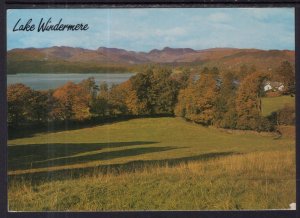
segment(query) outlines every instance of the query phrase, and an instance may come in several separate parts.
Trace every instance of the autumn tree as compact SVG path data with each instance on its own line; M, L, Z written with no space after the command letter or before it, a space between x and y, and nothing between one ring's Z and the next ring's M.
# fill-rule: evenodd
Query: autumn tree
M213 119L214 109L215 100L217 93L217 85L216 80L214 80L212 75L208 74L202 74L201 76L200 74L200 78L196 83L193 92L194 94L192 112L189 116L190 119L198 123L202 123L203 124L208 125L212 124Z
M241 129L262 130L268 126L268 122L261 117L261 99L264 81L269 78L269 75L259 72L255 72L245 77L245 78L240 84L239 88L237 92L237 96L235 104L236 104L237 118L237 128Z
M19 83L17 84L13 84L8 86L7 90L8 112L8 123L10 127L17 127L21 124L39 123L43 123L48 121L49 113L51 108L48 104L48 95L46 91L38 91L34 90L23 84Z
M125 103L129 114L136 115L142 115L147 113L147 108L145 102L146 101L141 101L139 100L137 95L137 91L133 89L132 83L130 79L123 84L123 86L126 90L126 95L124 96L125 100Z
M184 89L180 90L179 93L178 97L178 101L176 105L174 110L174 114L179 117L181 117L188 118L188 117L192 110L191 111L193 101L193 97L192 95L193 89L193 85L190 84L189 86Z
M175 109L175 114L178 116L182 116L189 120L206 125L210 125L213 123L214 113L214 107L216 98L218 91L217 82L212 74L208 71L202 71L200 78L196 81L192 83L185 89L180 91L178 98L178 102Z
M247 76L255 72L256 72L256 67L253 65L248 65L244 64L242 65L241 65L239 70L236 74L237 80L241 81L242 80Z
M140 112L143 114L150 114L152 111L150 98L149 100L149 92L151 85L151 77L152 73L151 69L147 69L145 72L141 72L130 78L130 81L132 85L132 89L136 92L136 99L137 97L136 103L142 105L143 105L144 110Z
M275 75L275 79L278 79L278 81L283 83L284 87L284 93L289 94L295 93L295 71L291 64L287 61L283 61L276 71Z
M89 102L90 104L90 98L91 98L90 94L85 88L85 87L78 84L74 84L73 82L69 82L54 91L53 96L57 99L59 103L55 109L58 116L62 120L83 120L91 117Z
M26 121L26 120L31 112L31 104L28 104L28 100L32 98L33 96L33 90L30 88L24 85L24 84L19 83L17 84L13 84L8 86L7 90L8 118L8 125L13 127L17 127L22 122Z
M125 102L127 95L127 90L128 84L129 83L125 82L118 85L112 85L109 92L109 97L108 102L109 108L109 112L111 116L117 116L124 115L128 114L128 110Z

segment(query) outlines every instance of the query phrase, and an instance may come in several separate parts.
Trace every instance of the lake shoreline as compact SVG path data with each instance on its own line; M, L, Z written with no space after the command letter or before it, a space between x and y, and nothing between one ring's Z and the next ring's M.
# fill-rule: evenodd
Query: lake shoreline
M123 71L125 72L119 71L115 71L111 72L51 72L35 73L36 72L28 73L7 73L7 75L15 75L32 74L40 74L45 75L43 74L47 75L51 74L55 75L66 74L125 74L129 73L136 74L139 72L127 72Z
M49 73L45 74L29 73L11 74L7 74L7 84L9 85L18 83L22 83L31 88L35 90L44 90L55 89L63 85L68 82L72 82L77 83L81 82L83 80L93 77L98 85L103 82L106 82L110 86L114 84L119 84L126 81L137 73L126 72L128 73L116 72L114 73Z

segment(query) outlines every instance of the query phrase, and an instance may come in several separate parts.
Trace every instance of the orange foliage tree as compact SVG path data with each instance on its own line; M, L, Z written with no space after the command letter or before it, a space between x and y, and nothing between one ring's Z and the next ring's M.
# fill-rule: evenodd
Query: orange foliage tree
M19 125L21 121L23 123L31 112L31 105L27 101L33 97L33 90L30 88L24 85L24 84L19 83L17 84L13 84L8 86L7 90L8 110L8 124L15 127Z
M212 74L207 73L203 73L197 81L191 83L187 88L180 91L178 98L178 102L175 108L175 115L184 117L189 120L206 125L211 125L213 121L214 115L214 104L218 91L217 82Z
M237 95L236 101L237 121L237 128L242 129L246 129L259 130L263 124L265 122L261 116L261 98L263 90L263 85L265 80L269 78L268 74L260 72L255 72L245 77L245 78L241 83L238 90Z
M18 127L21 123L23 124L33 122L45 122L48 120L49 112L51 109L51 105L48 104L48 92L44 91L36 91L25 85L20 83L16 84L8 85L7 91L8 113L8 125L11 127Z
M90 118L91 116L89 102L90 104L91 97L90 92L83 86L79 84L74 84L73 82L69 82L54 91L53 96L58 102L57 106L55 107L53 112L55 117L61 120L82 120Z

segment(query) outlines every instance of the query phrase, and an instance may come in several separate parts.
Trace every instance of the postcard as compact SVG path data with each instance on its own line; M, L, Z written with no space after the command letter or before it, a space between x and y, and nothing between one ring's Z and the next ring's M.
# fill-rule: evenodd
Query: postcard
M79 8L7 9L7 84L8 162L8 211L87 211L91 212L112 211L224 211L251 210L296 209L295 106L295 8L223 8Z

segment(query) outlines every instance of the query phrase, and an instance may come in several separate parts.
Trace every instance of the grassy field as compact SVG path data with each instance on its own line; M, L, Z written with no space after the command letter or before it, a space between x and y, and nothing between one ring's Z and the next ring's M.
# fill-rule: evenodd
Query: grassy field
M12 210L38 211L51 210L59 211L63 210L80 211L84 210L97 211L105 210L109 211L114 210L217 210L288 208L290 203L295 201L295 170L294 151L280 152L256 152L243 155L230 156L202 162L191 162L174 166L144 168L142 171L129 173L98 175L61 181L49 182L35 186L31 186L26 182L11 183L9 191L9 205Z
M273 112L278 110L282 108L286 105L290 105L295 106L295 97L287 96L281 96L277 97L268 97L262 98L262 115L265 116L269 115Z
M9 140L8 168L9 172L9 210L33 211L56 210L150 210L247 209L259 209L288 208L290 203L295 202L295 143L293 127L285 127L285 132L289 133L278 139L271 133L262 133L224 130L203 127L183 120L179 118L143 118L75 130L38 134L32 137Z

